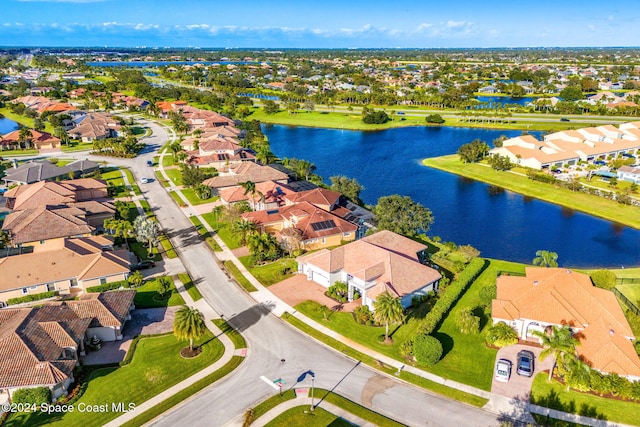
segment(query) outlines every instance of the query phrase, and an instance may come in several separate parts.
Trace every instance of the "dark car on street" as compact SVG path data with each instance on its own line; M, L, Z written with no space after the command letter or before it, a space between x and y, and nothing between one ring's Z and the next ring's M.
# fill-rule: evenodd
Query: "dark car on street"
M534 372L534 361L535 357L532 351L527 350L523 350L518 352L517 359L517 374L523 376L531 377Z
M140 270L149 269L155 267L155 262L154 262L150 260L145 260L133 265L131 265L130 268L131 271L136 271Z

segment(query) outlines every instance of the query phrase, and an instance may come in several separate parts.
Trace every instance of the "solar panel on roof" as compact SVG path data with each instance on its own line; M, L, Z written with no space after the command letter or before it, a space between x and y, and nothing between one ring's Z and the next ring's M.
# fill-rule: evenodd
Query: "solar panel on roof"
M315 223L312 223L311 226L314 231L320 231L328 229L333 228L336 226L335 222L332 220L328 220L319 222Z

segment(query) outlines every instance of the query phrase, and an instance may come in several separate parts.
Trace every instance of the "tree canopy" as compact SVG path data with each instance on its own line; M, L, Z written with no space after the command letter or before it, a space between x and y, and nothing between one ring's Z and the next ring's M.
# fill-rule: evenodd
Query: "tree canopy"
M359 196L360 192L364 190L364 186L363 186L354 178L349 178L345 176L341 175L339 176L334 176L330 177L331 184L330 189L333 191L338 192L342 194L348 199L354 202L354 203L362 205L362 201Z
M434 220L432 213L429 209L414 201L408 196L394 195L382 197L378 199L378 204L374 207L373 211L377 221L377 228L387 230L409 237L413 237L420 233L426 233Z
M479 139L476 139L471 142L463 145L459 147L457 153L460 157L463 163L473 163L477 162L481 160L488 155L489 151L489 147L487 143Z

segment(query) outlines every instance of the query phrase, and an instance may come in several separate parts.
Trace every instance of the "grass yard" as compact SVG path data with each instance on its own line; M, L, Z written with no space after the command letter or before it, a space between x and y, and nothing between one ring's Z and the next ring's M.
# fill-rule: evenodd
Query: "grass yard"
M162 166L166 168L172 166L173 166L176 164L172 154L169 154L162 157Z
M119 168L110 167L108 168L101 168L102 179L106 181L108 186L115 188L114 195L115 198L121 197L125 197L130 196L130 192L125 185L123 176Z
M291 258L284 258L264 265L256 266L252 266L251 259L251 255L238 258L251 274L263 285L267 287L294 275L297 271L297 262Z
M516 173L495 171L489 167L478 164L463 164L457 155L449 155L440 157L422 160L424 165L491 184L531 197L583 212L635 228L640 229L640 217L637 213L637 207L620 204L614 201L605 198L578 192L573 192L568 189L549 184L533 181Z
M87 142L82 142L77 140L69 141L69 145L61 144L60 148L62 152L70 152L89 151L93 150L93 143Z
M158 292L158 281L155 279L146 281L142 286L136 289L136 294L134 298L134 302L137 308L152 308L184 305L185 303L184 299L179 294L171 277L165 276L171 281L170 292L162 298Z
M637 425L640 418L640 405L637 403L605 398L588 394L571 391L567 391L566 387L554 380L550 384L547 380L548 376L543 373L539 373L535 378L533 383L531 395L531 402L541 406L547 407L563 411L600 419L634 425Z
M177 275L179 279L182 283L185 289L192 298L194 302L202 299L202 295L193 282L190 276L186 273L181 273Z
M158 251L157 247L154 246L152 250L152 257L149 257L147 245L141 242L137 242L134 238L128 240L130 250L133 251L140 260L145 260L150 259L154 261L160 261L162 258Z
M182 177L182 173L179 169L173 168L169 168L164 170L166 175L172 183L178 186L182 186L183 184ZM167 158L165 155L165 159Z
M227 270L240 285L248 292L254 292L258 290L255 287L241 272L235 264L230 260L226 260L228 261L224 261L224 265Z
M317 408L311 413L309 405L304 405L288 409L283 412L271 421L266 424L267 427L287 427L292 426L323 427L328 426L335 427L349 427L355 425L321 408Z
M624 295L630 300L638 306L640 306L640 284L622 284L615 287Z
M193 224L200 235L204 238L206 242L213 251L220 252L222 251L222 249L211 235L211 233L205 228L200 220L196 216L192 216L189 218Z
M142 338L137 345L132 361L128 366L97 369L90 375L88 387L81 398L75 403L75 408L81 403L88 405L109 405L113 402L133 403L138 405L210 365L220 358L224 351L223 345L208 331L195 345L202 345L203 353L193 359L183 359L178 352L188 343L178 340L172 335ZM20 426L42 426L87 427L100 426L122 414L115 412L95 412L90 414L75 411L58 414L47 415L41 412L31 413L21 413L10 417L4 425L13 427Z
M242 349L247 347L246 341L242 335L234 329L223 319L213 319L212 322L223 332L230 338L234 345L236 349Z
M198 205L210 203L217 201L219 198L219 196L214 196L207 199L202 199L198 197L195 191L191 188L184 188L180 190L185 197L190 203L192 205Z
M182 200L177 191L169 191L169 194L179 207L185 207L187 206L185 202Z
M8 108L4 107L5 108L0 108L0 114L8 119L18 123L26 127L33 129L34 127L34 118L30 118L22 115L17 114ZM45 128L44 131L53 134L54 130L52 125L48 122L44 121ZM37 153L37 149L33 151Z

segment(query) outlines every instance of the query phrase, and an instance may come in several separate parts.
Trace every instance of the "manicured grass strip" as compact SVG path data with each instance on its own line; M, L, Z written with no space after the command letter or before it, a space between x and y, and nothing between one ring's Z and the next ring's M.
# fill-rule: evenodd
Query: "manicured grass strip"
M180 197L176 191L170 191L169 194L180 208L188 206L186 204Z
M177 258L177 254L172 244L165 234L163 234L159 237L159 241L163 248L167 257L170 259Z
M234 329L223 319L213 319L212 322L223 332L230 338L234 345L236 349L248 348L246 342L243 336L238 331Z
M195 216L192 216L189 218L196 228L199 234L204 237L206 242L210 247L213 251L220 252L223 250L203 225L201 221Z
M182 176L182 172L178 169L165 169L165 173L169 179L172 183L178 186L182 186L183 185ZM165 158L166 160L166 155Z
M138 201L140 205L143 209L147 216L154 216L150 206L146 199L142 199Z
M136 427L145 424L158 416L202 390L206 387L217 381L233 371L241 364L244 358L239 356L233 356L231 360L219 370L194 383L186 388L182 390L150 409L137 416L128 422L122 425L126 427Z
M535 378L532 386L531 397L531 402L537 405L571 413L575 413L593 418L602 419L609 421L637 425L640 418L640 405L634 402L611 399L574 391L567 391L566 387L554 380L550 384L547 380L548 376L543 373L539 373Z
M191 359L184 359L179 352L187 343L177 340L172 334L154 337L146 337L139 340L131 363L124 367L100 369L92 372L85 392L75 404L76 409L79 404L92 405L101 405L122 402L138 405L196 373L220 359L225 350L219 340L213 339L213 335L208 332L194 344L202 345L203 351L199 356ZM90 414L76 411L48 415L42 412L16 414L11 416L5 426L25 426L48 425L70 427L86 427L101 426L122 414L115 412L94 412ZM214 373L221 376L221 370Z
M162 298L158 292L158 284L157 280L149 280L140 287L136 289L136 294L134 298L134 302L137 308L150 308L185 305L184 299L179 294L171 277L167 276L171 283L169 294Z
M185 289L192 298L194 302L199 300L203 298L200 292L195 285L192 280L190 276L186 273L181 273L177 275L179 279L182 282Z
M166 168L167 167L175 165L175 162L171 153L162 157L162 166Z
M273 408L280 404L292 399L296 398L295 390L292 389L282 392L282 396L280 396L279 392L263 401L253 408L250 409L253 411L253 420L257 419L266 413Z
M226 260L228 261L224 261L224 265L227 270L242 287L248 292L258 291L240 271L231 260Z
M298 319L285 313L282 318L287 322L309 335L352 358L360 361L371 367L391 375L395 374L396 369L385 365L383 366L375 359L358 351L343 343L331 337L325 335ZM486 399L438 384L412 374L402 371L399 378L441 395L478 407L483 406L487 401Z
M427 166L501 187L514 192L576 210L635 228L640 230L640 218L637 214L637 207L621 204L605 198L580 192L573 192L568 189L545 183L530 180L526 177L510 172L500 172L479 164L463 164L457 155L448 155L435 158L424 159L423 164Z
M324 427L328 426L335 427L354 427L354 425L338 416L320 407L311 412L309 406L305 404L288 409L278 415L266 424L266 427L285 427L294 426L317 427Z
M170 185L170 183L165 179L163 174L159 171L157 169L154 173L155 176L158 181L159 182L160 182L163 187L169 187Z
M72 152L89 151L93 149L93 144L91 143L80 143L74 142L76 143L72 143L68 146L63 144L60 147L60 148L62 152Z
M390 427L403 426L403 424L399 423L392 419L373 411L339 395L323 389L315 389L314 395L318 398L322 399L339 407L357 416L378 426L388 426Z
M548 427L585 427L584 425L580 424L573 423L556 419L542 415L533 413L531 414L538 425Z

